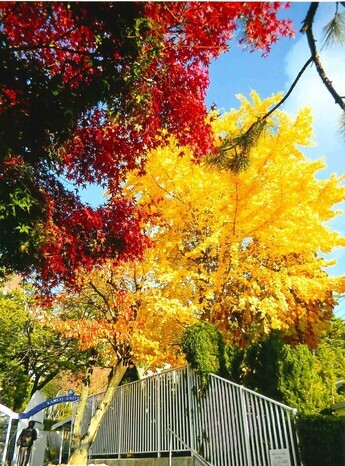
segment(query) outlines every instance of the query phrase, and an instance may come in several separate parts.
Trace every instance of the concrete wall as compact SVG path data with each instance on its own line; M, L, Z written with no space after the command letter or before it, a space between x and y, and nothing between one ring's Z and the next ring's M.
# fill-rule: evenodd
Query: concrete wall
M169 458L137 458L133 459L130 458L126 459L122 459L92 460L93 462L88 464L90 466L94 465L111 466L169 466ZM195 466L194 458L188 457L172 457L171 462L171 466Z

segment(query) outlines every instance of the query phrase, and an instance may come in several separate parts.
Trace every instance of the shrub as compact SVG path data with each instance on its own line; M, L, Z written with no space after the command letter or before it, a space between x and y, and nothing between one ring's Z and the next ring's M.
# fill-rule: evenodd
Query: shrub
M209 378L209 374L212 373L223 376L227 376L226 369L226 360L225 343L221 333L215 326L207 322L199 322L188 327L184 333L182 340L182 349L186 355L186 359L193 369L195 369L201 379L202 388L206 388Z
M301 458L304 466L341 466L345 464L345 417L330 415L324 415L319 414L315 415L303 415L297 418L297 429L299 440Z

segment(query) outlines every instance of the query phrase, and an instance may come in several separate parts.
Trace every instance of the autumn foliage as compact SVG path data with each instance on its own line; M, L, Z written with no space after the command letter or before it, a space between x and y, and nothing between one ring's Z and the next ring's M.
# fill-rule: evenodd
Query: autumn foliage
M230 343L242 346L268 335L274 330L279 330L284 339L293 345L302 342L314 347L326 329L335 303L333 293L343 289L343 280L329 276L325 268L332 264L319 255L345 244L344 239L324 224L338 214L333 207L344 199L345 191L340 179L319 180L314 176L324 166L322 161L310 162L299 148L311 144L311 115L306 108L294 118L279 111L267 121L249 155L250 163L246 171L236 172L214 167L196 157L191 147L181 146L174 136L157 138L157 146L148 152L144 174L140 168L129 172L120 192L112 193L111 201L116 205L118 199L132 203L142 212L141 227L150 242L150 247L144 250L141 259L107 261L102 266L76 274L77 291L68 289L56 296L55 319L49 323L70 340L77 340L81 350L90 354L88 373L98 364L111 368L108 388L85 434L80 427L75 434L75 451L70 460L74 464L85 456L110 401L129 364L148 369L163 367L168 363L174 366L182 362L181 341L186 328L201 320L215 324ZM253 92L251 102L242 97L240 109L222 115L212 114L210 120L216 147L223 147L227 138L234 139L279 99L275 96L263 101ZM87 397L90 377L84 376L83 400ZM81 402L78 407L78 425L82 426L83 411Z
M126 187L127 194L136 198L139 205L157 218L151 229L151 237L155 247L147 251L145 266L154 288L158 287L167 301L179 302L200 318L217 324L232 343L244 344L275 329L279 329L290 343L306 342L313 347L327 325L335 303L331 294L343 288L343 280L328 275L326 267L332 264L320 255L345 244L344 239L325 224L337 215L334 205L344 200L345 191L341 180L334 175L328 180L320 180L314 175L325 166L322 161L310 162L298 148L311 144L311 116L308 109L303 109L293 119L281 111L270 121L250 153L250 165L246 171L238 173L194 163L193 151L184 147L184 157L179 157L180 149L173 136L168 144L154 150L149 154L145 176L130 175ZM217 142L220 146L226 138L235 136L248 127L276 101L277 97L261 101L257 94L252 93L252 103L242 97L240 109L220 116L211 123Z
M69 340L77 341L86 362L72 445L75 464L82 464L118 384L130 363L149 368L181 362L180 339L187 326L200 319L216 324L229 342L244 345L277 328L289 343L305 342L312 348L327 325L334 305L333 292L343 290L344 282L327 274L330 263L321 256L344 244L344 239L325 225L335 215L334 206L345 198L341 178L320 181L315 176L324 163L308 161L299 148L311 144L311 119L309 110L301 110L295 119L279 111L265 119L252 144L247 145L248 170L219 169L210 162L221 150L223 159L235 157L237 148L228 149L227 141L236 141L278 101L277 96L263 101L253 92L251 102L242 97L240 109L220 115L215 111L208 115L205 100L209 79L208 68L211 61L225 51L236 34L242 47L267 53L278 37L292 35L291 22L278 20L279 2L0 2L2 79L0 121L2 142L0 160L0 266L26 273L36 272L37 280L48 293L54 288L55 308L46 321ZM108 389L94 412L86 433L82 433L82 418L93 368L98 364L110 368ZM106 189L107 199L96 209L82 202L80 190L91 183Z
M139 232L140 214L133 212L132 204L118 201L94 209L81 203L79 189L91 183L97 183L114 191L118 190L128 170L138 167L143 171L147 151L157 146L157 134L175 135L180 144L192 147L195 157L202 157L213 148L212 134L206 118L205 94L208 84L208 64L226 49L236 30L242 45L266 53L280 35L292 35L291 23L276 19L280 3L193 2L2 2L0 6L2 71L0 124L1 128L0 209L2 235L0 249L2 266L23 272L38 271L38 275L48 287L63 282L72 282L75 269L103 263L107 258L122 254L125 250L128 257L140 257L145 245Z
M329 276L326 268L333 263L319 255L345 245L345 239L327 227L326 222L338 214L333 207L344 199L345 191L341 179L333 176L328 180L320 180L314 175L325 166L322 161L310 162L299 148L310 145L312 136L310 111L304 108L294 119L281 111L270 121L250 154L250 165L245 172L235 173L196 162L192 148L179 146L174 136L148 154L145 175L139 170L129 173L120 197L136 203L143 214L141 225L150 241L150 247L144 251L142 260L109 261L100 270L96 268L91 274L78 274L78 293L63 293L59 298L59 308L65 311L55 324L59 330L70 338L78 339L81 349L102 348L101 355L114 365L117 360L132 361L144 367L155 367L168 362L176 364L179 359L178 345L184 329L199 319L215 323L230 343L245 345L277 329L290 344L306 343L313 348L327 327L335 302L332 295L343 289L343 279ZM241 108L213 117L212 126L217 146L249 126L277 100L276 96L263 101L253 92L251 102L241 97Z

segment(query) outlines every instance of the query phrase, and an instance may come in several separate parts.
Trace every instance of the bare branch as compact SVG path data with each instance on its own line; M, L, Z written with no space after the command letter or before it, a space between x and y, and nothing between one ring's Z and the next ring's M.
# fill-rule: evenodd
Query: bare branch
M336 104L339 105L342 110L345 111L345 103L343 98L337 93L327 75L321 63L319 55L317 51L315 38L313 32L313 24L315 16L319 3L311 3L311 4L306 17L303 23L302 32L306 34L308 43L311 53L313 62L315 65L318 73L323 83L334 99Z
M91 280L90 279L89 283L91 287L96 293L97 294L101 297L108 309L109 310L111 310L111 307L109 301L104 293L101 292Z
M288 91L282 99L266 114L262 118L262 119L266 119L276 110L285 102L290 95L308 66L312 63L313 59L311 56L303 66L300 71L291 85Z

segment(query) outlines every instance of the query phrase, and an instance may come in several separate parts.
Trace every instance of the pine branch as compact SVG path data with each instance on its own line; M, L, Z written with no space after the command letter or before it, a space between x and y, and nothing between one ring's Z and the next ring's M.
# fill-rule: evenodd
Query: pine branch
M282 99L268 112L261 118L266 120L266 119L284 103L288 98L297 84L300 79L307 68L312 62L314 58L310 57L300 70L294 81L291 85L288 91Z
M249 153L251 149L256 143L266 125L267 119L287 100L305 71L313 61L313 57L310 57L301 69L285 95L274 107L261 117L257 118L243 134L232 138L225 139L219 148L217 154L208 158L206 163L210 166L216 167L220 169L227 169L235 173L245 170L249 164Z
M343 139L345 139L345 112L343 112L340 118L340 127L339 132Z
M321 49L325 47L330 46L337 44L341 45L345 43L345 13L340 13L336 12L334 16L330 22L323 28L323 45Z

